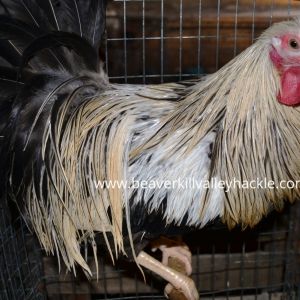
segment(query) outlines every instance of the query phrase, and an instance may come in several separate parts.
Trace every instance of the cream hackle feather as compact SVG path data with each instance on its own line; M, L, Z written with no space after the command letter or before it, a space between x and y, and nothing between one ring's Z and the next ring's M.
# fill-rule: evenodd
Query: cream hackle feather
M41 184L37 187L33 180L28 189L26 204L26 208L34 229L45 250L49 253L57 252L58 256L62 258L68 269L75 271L75 263L79 264L90 276L90 268L80 252L80 244L84 241L90 241L93 247L96 260L97 249L95 241L95 232L102 232L112 258L119 253L124 253L122 232L123 210L126 204L124 200L125 190L114 188L96 189L97 182L106 180L119 181L126 177L130 146L138 136L134 136L134 130L138 130L142 139L150 135L145 133L152 126L158 124L161 117L169 113L176 105L175 101L179 96L176 90L181 91L185 86L178 84L165 84L157 86L149 86L111 85L109 90L98 96L86 98L84 102L72 115L68 114L69 107L76 101L77 97L83 97L80 91L85 89L86 85L76 87L59 110L54 129L49 122L45 130L43 140L43 153L45 161L49 161L48 172L41 170L40 179ZM47 198L38 198L36 188L42 188L43 180L47 181ZM112 234L114 242L110 245L107 232Z
M116 180L173 180L177 178L203 180L249 180L266 177L275 181L275 185L281 180L295 180L299 177L300 165L299 155L300 149L300 108L286 107L278 103L276 96L280 88L279 77L269 58L271 38L281 32L300 31L299 19L275 25L269 29L250 47L217 72L200 81L192 87L182 91L183 86L175 85L148 86L112 85L102 93L86 99L71 116L67 115L68 107L75 97L81 97L80 88L76 89L59 111L55 128L48 125L44 132L43 145L48 145L50 173L42 172L41 181L46 178L48 186L48 199L37 199L35 183L29 185L26 206L35 230L43 246L48 252L60 254L69 269L74 269L76 262L90 274L90 269L80 252L80 243L84 240L91 240L96 258L97 249L94 238L95 232L102 232L112 256L124 252L122 227L124 213L130 230L130 205L144 203L149 213L155 212L165 200L165 223L175 222L179 226L186 214L188 225L204 226L207 222L219 216L231 227L238 223L245 227L255 225L270 209L282 207L283 199L294 200L299 194L299 190L262 189L231 189L227 194L221 189L184 189L180 188L132 189L113 188L95 189L95 181ZM105 235L110 232L115 240L112 246ZM187 95L180 98L182 92Z
M150 162L149 167L139 178L151 177L146 172L175 156L178 151L183 151L180 159L186 163L196 156L192 153L196 147L215 131L215 139L213 146L211 164L204 179L210 180L215 179L229 182L235 179L240 182L266 178L275 182L274 186L279 187L280 181L287 180L297 181L300 174L299 148L300 136L300 109L296 107L289 107L281 105L277 100L277 95L280 89L280 78L269 57L272 37L290 33L300 33L300 20L296 20L275 24L264 33L254 44L217 72L194 86L191 93L181 101L178 108L161 122L161 129L146 143L131 152L131 156L145 161L144 156L150 156L158 150L163 151L165 145L170 145L157 161ZM273 208L280 209L284 200L292 201L299 196L299 189L249 189L235 188L226 193L222 191L221 195L214 189L203 191L199 198L195 197L195 202L202 202L201 207L191 225L196 224L206 225L207 218L213 213L211 209L212 201L224 203L223 207L218 212L230 227L240 223L243 227L253 226ZM177 203L170 197L167 204L170 208L170 221L180 221L183 216L177 216L176 212L178 207ZM200 196L192 191L182 201L188 203L193 196ZM193 212L193 206L186 205L186 213ZM181 177L182 169L177 169L177 176ZM216 193L218 194L218 200L213 200ZM135 201L148 201L143 198ZM159 207L154 204L153 209ZM196 159L193 164L198 164Z

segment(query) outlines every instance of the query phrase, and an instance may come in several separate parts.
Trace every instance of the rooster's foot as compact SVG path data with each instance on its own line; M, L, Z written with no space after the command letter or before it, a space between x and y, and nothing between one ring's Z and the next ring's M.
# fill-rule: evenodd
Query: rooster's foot
M188 300L198 300L199 296L193 280L185 275L169 267L164 265L160 262L153 258L153 257L142 251L139 254L137 258L137 262L142 266L152 271L157 274L170 283L170 287L167 286L165 292L171 291L172 286L176 289L182 291L182 292Z
M187 245L181 242L175 241L164 237L160 237L159 239L152 243L152 251L156 251L158 248L162 253L162 263L167 266L169 265L169 258L173 258L177 259L183 263L185 267L185 271L184 273L189 276L192 272L192 256L190 251Z
M179 260L184 264L185 268L185 272L188 276L192 274L192 256L190 251L188 247L186 246L181 246L169 247L165 245L163 245L158 248L162 251L162 263L167 266L169 263L169 258L175 258Z

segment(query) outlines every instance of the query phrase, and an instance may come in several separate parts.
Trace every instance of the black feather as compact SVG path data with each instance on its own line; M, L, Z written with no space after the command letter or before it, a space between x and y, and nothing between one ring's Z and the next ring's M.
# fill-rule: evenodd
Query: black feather
M67 0L63 1L57 0L1 0L1 4L5 8L6 16L0 16L0 39L7 41L0 43L0 56L14 66L19 66L23 62L22 67L30 61L30 67L37 71L47 68L55 70L67 70L73 74L85 69L98 72L100 66L98 58L98 50L105 27L105 17L106 1L100 0L87 1L77 0ZM65 47L73 51L67 51L60 47ZM66 33L60 32L55 32L55 30L62 30ZM20 56L24 56L22 61L20 61ZM23 53L25 48L27 53Z
M13 103L16 97L23 87L24 83L17 81L17 69L13 68L5 67L0 67L0 110L1 121L0 122L0 145L4 144L3 143L4 130L7 126L10 115L12 108Z
M3 9L4 13L8 16L10 16L10 14L8 9L4 3L2 2L5 0L0 0L0 8ZM1 14L3 14L2 10L1 9Z
M31 26L21 21L18 21L6 16L0 16L0 39L8 40L7 45L10 46L13 51L10 54L21 57L23 54L23 50L28 47L31 43L39 38L44 33L37 27ZM40 53L39 58L35 60L33 64L30 65L31 68L36 69L45 68L43 67L48 66L54 69L64 69L63 57L59 54L55 54L53 51L49 50L49 51ZM0 48L0 56L5 58L10 59L7 54L6 47ZM17 60L19 66L21 62L19 58L18 62Z
M59 22L61 25L61 30L64 31L78 34L81 37L83 37L83 33L82 29L83 25L83 21L82 13L79 9L78 5L77 0L65 0L60 2L61 8L58 12L58 18Z
M59 1L55 0L35 0L35 1L40 7L43 11L54 30L61 30L60 25L58 22L57 10L59 9L60 3Z
M18 69L16 68L0 66L0 80L7 80L14 81L18 83L21 83L17 80L18 78Z
M61 9L58 12L58 19L61 26L60 30L76 33L90 42L94 48L98 51L99 47L103 34L105 30L105 20L107 0L95 0L91 1L81 0L65 0L60 2Z
M54 32L47 35L36 39L24 50L23 55L23 60L20 68L24 68L30 60L33 57L40 51L46 49L52 49L58 47L65 47L69 49L74 51L82 60L87 68L92 71L98 71L99 59L97 54L93 47L85 40L79 37L75 34L63 32Z
M82 17L83 23L82 27L83 35L93 46L98 52L100 44L105 28L106 22L105 18L106 12L106 8L107 0L98 0L92 1L78 0L77 3Z
M54 99L46 101L53 92L57 90L57 87L60 83L65 81L65 78L54 75L45 74L47 75L33 75L27 82L15 99L13 103L7 128L5 132L7 143L4 150L1 152L13 153L14 157L13 169L11 177L15 190L23 181L26 185L26 181L31 179L32 174L32 167L34 162L41 157L42 138L44 129L46 124L51 107L53 104ZM28 143L25 151L24 150L25 143ZM30 141L28 142L27 141L30 134ZM37 114L40 116L35 120ZM33 125L34 127L34 131L32 131Z
M31 42L39 36L41 35L41 32L36 28L34 28L21 21L16 20L6 16L0 16L0 39L9 40L13 43L12 44L16 46L16 48L20 49L20 53L23 47L24 48L28 46Z
M15 66L19 66L22 60L21 61L21 56L19 52L15 49L9 41L4 40L0 40L0 56L6 60L10 65Z
M33 0L0 0L5 8L7 15L15 19L22 21L27 24L37 27L42 30L49 31L51 28L54 29L51 24L48 20L47 16L38 4Z
M24 84L23 82L18 81L18 71L16 68L4 67L0 67L0 92L1 90L0 97L0 110L2 113L3 107L7 107L7 103L11 104L14 99L21 90L23 88ZM9 110L7 114L1 113L0 112L1 118L0 127L7 122L3 121L9 116L10 112Z
M5 10L6 15L10 16L27 24L37 27L44 32L44 34L54 31L62 31L76 33L80 36L85 38L98 50L105 28L105 16L107 0L92 0L88 1L84 0L7 0L1 0L0 2Z

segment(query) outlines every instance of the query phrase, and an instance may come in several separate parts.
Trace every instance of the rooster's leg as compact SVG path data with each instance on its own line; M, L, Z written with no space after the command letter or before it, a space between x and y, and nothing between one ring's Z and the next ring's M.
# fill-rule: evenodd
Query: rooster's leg
M139 254L137 258L137 262L142 266L157 274L164 279L174 286L176 289L181 290L188 300L198 300L199 298L197 290L194 283L192 279L186 276L181 273L176 271L169 267L164 265L160 262L153 258L153 257L142 251Z

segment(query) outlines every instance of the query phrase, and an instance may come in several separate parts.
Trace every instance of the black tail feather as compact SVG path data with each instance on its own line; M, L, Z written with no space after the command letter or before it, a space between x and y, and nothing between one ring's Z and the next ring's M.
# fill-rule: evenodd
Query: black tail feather
M90 71L99 71L98 51L102 36L105 29L105 18L106 0L92 0L88 1L78 0L0 0L0 3L5 10L5 15L0 16L0 56L2 57L13 66L19 66L36 55L28 67L38 72L45 69L66 70L73 74L81 72L85 68ZM62 46L73 50L67 52Z
M82 12L82 19L84 20L83 31L83 35L93 46L98 52L100 44L102 38L105 31L105 15L107 0L89 1L88 2L84 0L77 0L80 7L80 11Z
M98 71L99 63L98 55L94 49L85 39L80 38L75 34L58 32L54 32L45 36L38 38L33 42L24 50L23 54L23 58L21 66L22 70L26 66L30 59L35 56L35 54L42 50L60 47L65 47L69 49L74 51L82 60L84 64L88 70L96 72ZM63 63L64 67L71 66L68 61L68 52ZM47 61L44 62L47 64Z
M4 7L6 15L14 19L22 21L27 24L40 29L44 31L54 30L55 29L44 10L37 4L37 1L29 0L1 0L2 6Z
M22 60L20 55L18 52L9 41L4 40L0 40L0 48L1 50L0 55L9 65L14 66L16 67L20 65Z
M23 48L27 46L35 39L43 33L37 28L35 28L27 24L22 21L16 20L6 16L0 16L0 39L5 40L9 40L13 46L17 49L21 56Z
M6 16L21 21L29 26L40 29L42 35L56 31L74 33L88 40L97 52L105 29L105 13L107 0L24 0L0 0L0 4L4 8Z
M58 13L58 18L61 29L59 30L75 33L84 38L94 47L97 52L98 52L101 40L103 36L105 29L105 13L107 2L107 0L96 0L92 1L80 0L66 0L64 1L59 1L61 8Z
M23 87L24 83L17 80L18 76L18 70L14 68L4 67L0 67L0 110L1 121L0 124L0 145L2 142L4 131L8 123L14 100Z

